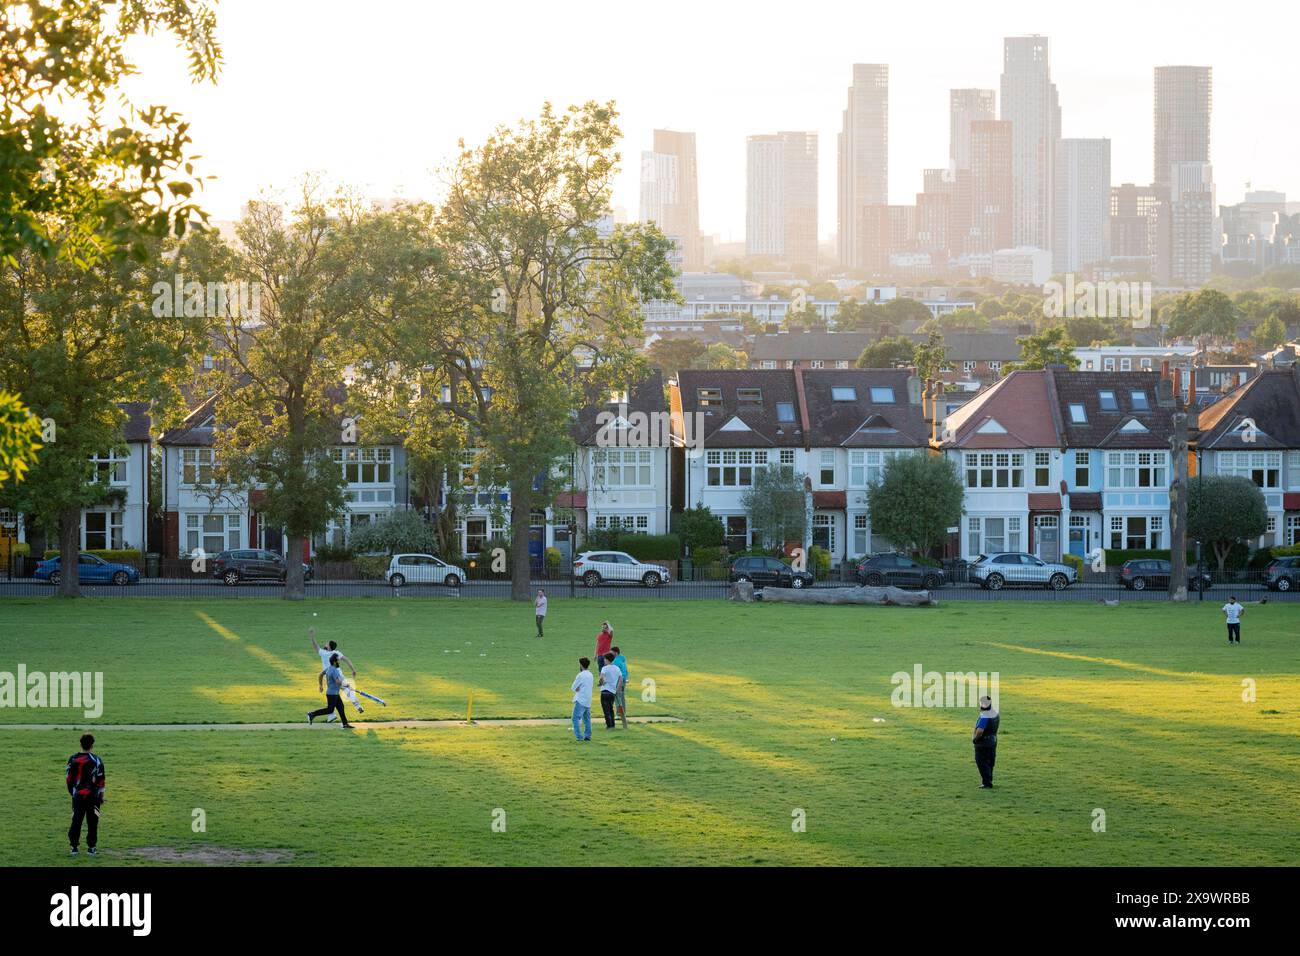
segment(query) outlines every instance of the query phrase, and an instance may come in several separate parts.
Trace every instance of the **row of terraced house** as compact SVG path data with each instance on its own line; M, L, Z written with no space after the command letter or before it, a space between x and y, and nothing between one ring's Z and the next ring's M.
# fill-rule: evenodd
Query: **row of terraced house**
M999 550L1025 550L1049 560L1102 548L1167 549L1173 415L1185 406L1186 385L1158 371L1070 371L1062 367L1012 372L968 400L949 398L938 383L922 383L910 369L796 368L686 371L665 385L658 372L576 415L574 455L538 479L539 505L531 520L530 547L536 558L549 546L571 557L573 529L618 527L637 534L673 531L675 514L700 503L722 519L729 547L740 549L755 545L742 501L758 469L786 465L807 476L812 500L811 541L840 561L891 547L871 526L867 497L888 458L899 455L940 454L953 458L965 487L964 512L943 556L969 558ZM215 486L215 399L195 407L181 426L152 438L147 408L131 404L123 448L95 459L96 474L116 492L106 504L84 512L80 539L84 548L137 548L171 557L255 546L285 552L285 535L260 518L260 492ZM1264 369L1225 396L1196 410L1189 473L1244 475L1261 486L1270 524L1257 546L1300 543L1300 372L1294 364ZM332 451L347 483L347 509L309 548L342 544L355 528L414 505L402 442L341 444ZM468 556L507 532L509 494L475 485L472 448L436 503L445 502L453 484L462 491L457 523L460 551ZM149 460L161 455L162 540L148 540ZM639 422L651 423L637 446L623 448L619 434Z

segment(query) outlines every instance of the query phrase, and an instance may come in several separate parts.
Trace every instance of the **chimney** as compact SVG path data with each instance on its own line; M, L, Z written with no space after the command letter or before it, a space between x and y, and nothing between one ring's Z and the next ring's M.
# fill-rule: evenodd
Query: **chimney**
M915 374L910 374L907 380L907 391L909 404L916 405L921 404L922 396L922 386L920 378Z
M1172 371L1170 378L1172 393L1172 397L1175 404L1178 404L1178 399L1180 391L1180 386L1182 374L1181 369L1175 367Z
M1188 373L1187 404L1190 405L1195 404L1197 391L1196 378L1196 370L1195 366L1189 366Z
M943 381L936 381L933 395L933 418L932 441L938 443L943 433L945 425L947 412L946 402L943 401L944 385Z

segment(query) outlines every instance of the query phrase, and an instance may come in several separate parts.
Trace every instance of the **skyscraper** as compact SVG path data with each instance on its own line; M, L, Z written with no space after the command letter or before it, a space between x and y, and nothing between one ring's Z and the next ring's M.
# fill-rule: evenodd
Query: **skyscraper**
M1167 192L1173 167L1180 163L1210 163L1210 128L1212 101L1212 76L1210 67L1186 66L1155 67L1154 80L1154 168L1153 182Z
M1216 246L1214 228L1216 206L1212 167L1204 162L1180 162L1171 165L1168 180L1168 252L1158 271L1159 281L1186 286L1200 286L1209 280Z
M888 67L884 64L854 64L852 85L848 89L847 104L842 116L842 129L838 138L838 253L842 266L859 269L865 267L865 249L859 229L865 222L863 211L867 206L886 205L888 201Z
M1053 245L1053 267L1055 272L1073 272L1091 264L1103 262L1109 257L1110 181L1110 139L1063 139L1058 142L1055 175L1056 200L1054 214L1055 237Z
M955 169L968 169L970 165L970 126L971 122L996 119L995 107L996 91L980 89L951 89L950 94L950 165Z
M698 182L696 158L695 134L668 130L654 130L653 150L642 153L640 219L657 223L662 231L676 241L682 254L683 268L687 271L697 271L703 268L698 215Z
M747 190L746 251L748 255L772 255L789 263L815 266L817 261L817 134L810 132L781 132L774 135L750 136L747 142Z
M961 242L964 253L990 253L1013 245L1013 218L1014 194L1013 163L1014 141L1013 123L1005 120L974 121L971 126L971 167L968 174L958 171L958 200L963 196L962 177L969 175L969 214L965 217L966 233Z
M1054 237L1052 222L1055 198L1053 183L1057 141L1060 137L1061 119L1057 89L1050 76L1049 43L1047 37L1011 37L1004 39L1004 65L1001 80L1001 119L1012 123L1012 167L1014 187L1012 219L1012 240L1014 245L1050 249Z

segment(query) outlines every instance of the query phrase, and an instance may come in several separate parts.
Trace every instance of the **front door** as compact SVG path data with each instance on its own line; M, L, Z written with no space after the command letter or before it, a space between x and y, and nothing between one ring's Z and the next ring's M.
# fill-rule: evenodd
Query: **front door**
M1037 529L1039 537L1038 556L1043 560L1049 563L1058 563L1061 556L1059 534L1059 528L1054 518L1050 523L1040 523Z

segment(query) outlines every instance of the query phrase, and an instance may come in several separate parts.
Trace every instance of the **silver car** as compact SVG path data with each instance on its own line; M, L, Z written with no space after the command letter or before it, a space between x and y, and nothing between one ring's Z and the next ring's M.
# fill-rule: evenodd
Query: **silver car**
M1001 590L1004 586L1021 585L1040 585L1053 590L1062 590L1077 582L1077 574L1074 568L1066 564L1046 562L1032 554L1020 552L1004 552L980 557L970 569L969 578L989 590Z

